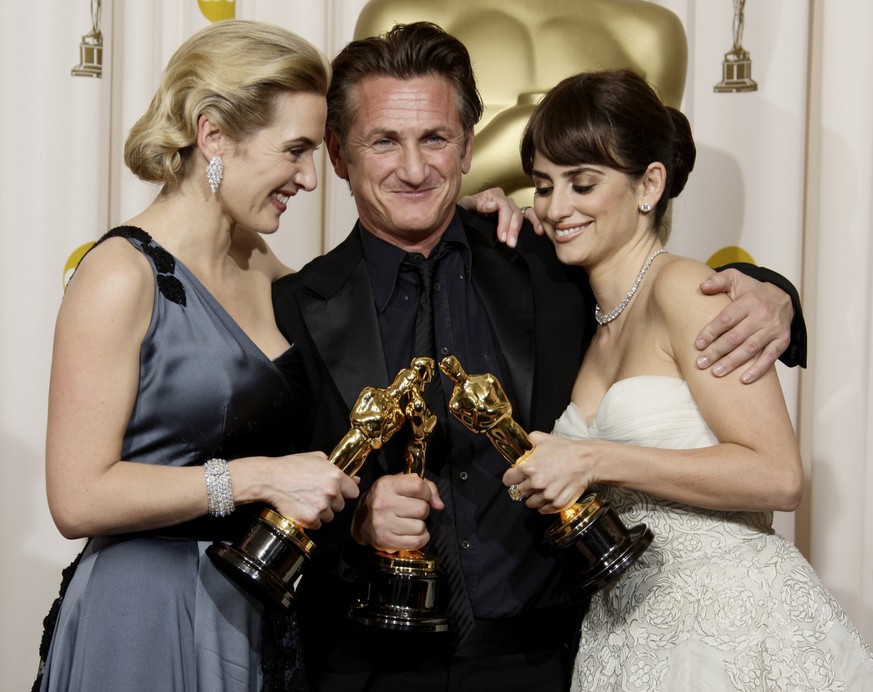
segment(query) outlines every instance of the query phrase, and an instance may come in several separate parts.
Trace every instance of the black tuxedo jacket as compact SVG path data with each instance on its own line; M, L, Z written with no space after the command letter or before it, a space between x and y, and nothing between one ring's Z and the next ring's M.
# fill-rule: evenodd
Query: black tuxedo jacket
M526 430L549 430L568 403L584 349L593 332L593 301L584 271L559 264L549 241L525 231L516 250L496 241L494 222L459 210L473 255L473 283L489 316L497 345L501 350L515 396L513 415ZM299 400L300 418L293 423L297 450L316 449L330 451L349 428L349 410L365 386L386 386L396 373L387 372L370 281L363 257L360 234L365 231L358 225L338 247L274 284L273 297L278 327L294 346L292 356L283 367Z
M584 271L558 263L551 243L526 228L515 250L497 242L494 222L458 209L472 252L472 281L490 320L496 344L505 365L504 377L512 381L506 389L514 394L513 416L525 429L549 431L568 403L584 350L594 330L593 301ZM298 403L292 431L297 452L316 448L329 453L349 428L349 411L365 386L387 386L396 373L387 372L373 295L360 239L364 231L358 224L338 247L274 284L273 299L278 326L294 346L281 363ZM361 645L348 631L347 612L353 595L348 584L339 578L345 560L361 551L349 535L354 508L350 506L322 530L310 533L317 546L314 560L307 565L298 593L297 606L308 669L316 675L326 667L349 666L347 651ZM360 472L363 491L388 467L381 452L372 454ZM344 635L349 638L348 648L336 644Z

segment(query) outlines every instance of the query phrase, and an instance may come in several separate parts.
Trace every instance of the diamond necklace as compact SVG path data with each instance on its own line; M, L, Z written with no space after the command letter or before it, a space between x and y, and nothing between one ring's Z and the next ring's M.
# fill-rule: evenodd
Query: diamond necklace
M667 252L662 248L653 252L648 258L642 267L634 283L624 299L620 304L604 316L598 303L595 306L595 318L598 324L602 326L616 319L625 309L634 295L646 273L657 255Z

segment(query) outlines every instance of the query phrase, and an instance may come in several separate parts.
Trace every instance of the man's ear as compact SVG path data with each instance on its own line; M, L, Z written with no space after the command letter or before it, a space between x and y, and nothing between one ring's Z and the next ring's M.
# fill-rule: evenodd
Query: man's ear
M327 150L336 175L342 179L348 181L348 165L346 156L341 142L336 132L329 128L325 132L325 141Z
M462 158L461 166L463 174L467 174L470 170L473 151L474 132L473 132L472 127L467 134L465 148Z

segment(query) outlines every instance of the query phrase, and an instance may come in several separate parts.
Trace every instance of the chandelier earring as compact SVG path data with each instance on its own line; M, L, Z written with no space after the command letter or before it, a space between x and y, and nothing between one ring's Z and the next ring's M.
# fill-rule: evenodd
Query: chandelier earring
M214 156L206 168L207 179L210 187L213 194L216 194L222 179L223 169L223 160L218 156Z
M643 202L640 206L639 208L640 210L643 214L647 214L652 210L652 206L647 202Z

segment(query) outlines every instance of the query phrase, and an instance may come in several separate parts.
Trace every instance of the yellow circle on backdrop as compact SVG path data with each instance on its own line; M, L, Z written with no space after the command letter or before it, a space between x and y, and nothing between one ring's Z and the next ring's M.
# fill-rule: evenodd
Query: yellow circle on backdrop
M742 262L756 264L756 262L748 252L742 248L737 246L727 246L717 251L707 260L707 264L714 269L729 263L738 262Z
M235 16L235 0L198 0L198 5L201 12L209 21L214 22L227 19L233 19Z
M87 252L94 244L94 242L89 242L80 246L73 251L68 258L64 266L63 281L63 285L65 288L73 273L81 260Z

